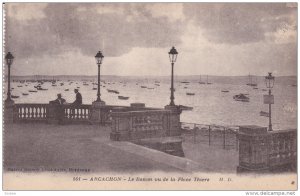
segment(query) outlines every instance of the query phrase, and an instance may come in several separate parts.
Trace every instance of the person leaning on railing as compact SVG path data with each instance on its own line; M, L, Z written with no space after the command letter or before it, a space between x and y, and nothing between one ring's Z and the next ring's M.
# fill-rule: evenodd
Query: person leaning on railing
M82 98L81 94L80 94L78 89L74 89L74 93L76 94L76 97L75 101L70 105L72 106L71 113L71 118L74 118L75 116L75 107L81 105L82 103Z
M66 104L66 100L62 98L62 95L61 94L57 94L57 99L53 100L55 101L50 101L50 104L54 104L56 106L55 109L55 119L58 120L58 123L61 124L63 123L64 113L64 107L63 109L62 105Z

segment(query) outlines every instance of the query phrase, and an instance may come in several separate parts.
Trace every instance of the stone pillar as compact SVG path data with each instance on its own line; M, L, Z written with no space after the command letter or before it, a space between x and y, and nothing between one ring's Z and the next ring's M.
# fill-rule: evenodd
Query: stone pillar
M246 172L267 172L269 169L268 157L269 137L270 136L267 131L267 127L262 127L253 125L251 126L241 126L238 133L239 147L239 164L237 168L237 173Z
M6 124L10 124L13 123L14 119L14 106L15 104L13 100L7 100L5 101L4 114L4 121Z
M105 102L103 101L95 101L92 103L91 114L91 123L96 124L100 124L102 123L101 116L101 109L104 105L105 107Z
M166 107L165 105L165 109L170 111L169 120L169 129L167 135L168 136L180 136L181 134L181 130L180 115L182 111L181 110L178 106L174 105L176 106L167 105Z
M57 110L57 105L52 103L52 101L50 101L48 106L48 110L47 123L52 124L57 124L58 122L58 120L56 116Z

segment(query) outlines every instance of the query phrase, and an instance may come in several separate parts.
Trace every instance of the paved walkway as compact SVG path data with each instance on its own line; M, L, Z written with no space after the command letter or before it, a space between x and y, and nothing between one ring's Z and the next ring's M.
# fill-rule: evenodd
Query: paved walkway
M142 153L135 153L134 147L138 149L143 148L133 144L128 151L128 143L112 144L117 142L113 142L109 140L110 127L101 127L93 125L66 125L62 126L58 125L38 124L15 124L5 128L4 143L5 141L4 154L4 167L6 170L11 169L22 169L20 168L33 169L43 168L50 169L67 169L72 168L77 169L90 169L91 172L124 172L129 173L153 171L182 171L181 169L172 165L156 161L148 158L149 153L153 155L153 150L145 151ZM126 149L121 146L127 147Z
M123 172L129 173L153 171L163 171L167 172L171 171L190 172L197 171L226 172L235 173L238 162L238 151L232 150L225 150L204 144L196 143L187 140L182 144L186 158L173 156L127 142L114 142L109 139L110 127L102 127L95 125L63 125L35 124L15 124L5 127L4 142L4 167L6 170L23 168L30 169L38 169L42 168L51 169L67 169L71 168L78 169L88 169L92 172L114 172L118 173Z

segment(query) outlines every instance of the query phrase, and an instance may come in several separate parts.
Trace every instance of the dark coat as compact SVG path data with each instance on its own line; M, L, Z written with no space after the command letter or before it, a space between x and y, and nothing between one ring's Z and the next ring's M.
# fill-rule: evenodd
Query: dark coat
M82 97L80 93L78 93L80 92L76 93L76 99L73 103L73 105L81 105L82 103Z
M66 100L62 98L60 99L58 98L52 102L55 104L62 105L63 104L67 101Z

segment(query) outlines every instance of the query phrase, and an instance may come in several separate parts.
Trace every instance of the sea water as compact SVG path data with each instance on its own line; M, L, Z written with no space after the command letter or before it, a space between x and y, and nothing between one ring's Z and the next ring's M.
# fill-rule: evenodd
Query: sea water
M194 107L192 111L183 111L181 117L181 122L186 122L204 124L212 124L229 126L252 125L268 126L269 121L269 117L260 116L260 111L268 112L269 106L263 103L263 95L268 94L264 82L259 80L257 89L247 85L239 80L232 79L224 81L220 80L214 81L209 81L213 84L199 84L198 80L190 80L189 83L183 83L175 78L175 104ZM157 79L143 79L131 77L131 79L123 80L125 79L114 77L116 78L101 82L101 98L108 105L120 105L129 106L132 102L146 103L146 107L155 107L162 108L170 102L170 81ZM72 103L75 99L74 89L79 87L79 90L82 95L84 104L90 104L97 99L97 90L91 89L98 86L92 84L93 81L87 81L85 86L83 81L78 80L70 84L70 81L57 81L56 86L52 86L52 82L45 82L41 87L49 90L31 93L27 90L37 90L33 87L38 84L36 82L28 83L12 82L11 87L13 88L12 95L21 96L15 100L16 103L49 103L49 101L56 99L56 94L61 93L68 103ZM275 98L275 102L272 106L272 119L273 129L285 129L297 127L297 87L291 85L291 83L283 79L276 82L272 91ZM233 100L233 96L241 93L248 94L250 102L241 102ZM128 96L129 100L122 100L118 99L118 95L124 96ZM106 89L117 90L120 94L109 93ZM196 95L187 95L187 91ZM22 95L22 93L29 93L29 95ZM222 92L222 90L227 90L230 92ZM140 88L145 85L148 88ZM64 90L69 88L69 92ZM59 83L63 83L62 87ZM19 85L23 87L16 87Z

